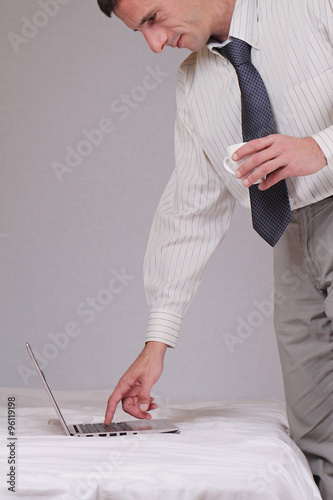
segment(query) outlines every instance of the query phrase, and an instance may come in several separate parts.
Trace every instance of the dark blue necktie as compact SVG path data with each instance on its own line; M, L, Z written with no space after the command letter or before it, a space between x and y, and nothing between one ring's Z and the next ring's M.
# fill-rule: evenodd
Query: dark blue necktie
M219 49L220 53L229 60L236 70L241 94L242 128L243 141L246 142L275 133L272 111L264 84L259 73L251 62L251 46L241 39L234 39L227 45ZM257 184L249 187L250 195L253 227L258 234L273 247L282 235L290 220L291 214L288 193L286 183L284 179L264 191L260 191Z

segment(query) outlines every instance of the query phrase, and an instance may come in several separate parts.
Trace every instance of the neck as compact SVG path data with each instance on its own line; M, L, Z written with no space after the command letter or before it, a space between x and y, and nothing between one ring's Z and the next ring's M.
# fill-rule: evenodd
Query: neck
M228 37L231 21L236 1L237 0L216 0L215 4L213 21L212 26L212 32L211 36L218 41L222 42L226 40Z

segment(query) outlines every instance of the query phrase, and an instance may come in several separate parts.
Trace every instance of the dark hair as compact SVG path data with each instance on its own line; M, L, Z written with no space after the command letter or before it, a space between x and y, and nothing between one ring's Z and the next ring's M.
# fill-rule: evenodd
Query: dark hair
M119 0L97 0L97 2L101 10L106 16L111 17L111 15L114 10L119 2Z

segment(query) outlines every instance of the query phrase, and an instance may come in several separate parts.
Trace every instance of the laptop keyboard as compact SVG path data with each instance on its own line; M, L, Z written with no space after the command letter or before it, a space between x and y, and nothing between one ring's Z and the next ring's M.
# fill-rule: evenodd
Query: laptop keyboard
M118 423L112 423L109 425L105 425L101 423L89 424L79 424L79 428L84 434L107 433L118 433L127 432L132 430L130 426L124 422L120 422Z

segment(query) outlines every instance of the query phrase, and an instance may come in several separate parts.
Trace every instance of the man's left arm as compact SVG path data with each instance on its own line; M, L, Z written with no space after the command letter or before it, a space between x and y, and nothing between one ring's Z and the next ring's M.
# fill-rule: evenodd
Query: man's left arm
M316 173L327 165L332 156L330 148L324 148L324 142L321 142L321 135L326 133L333 135L333 127L329 127L326 131L321 132L312 137L300 138L276 134L250 141L236 151L232 159L239 160L248 154L253 155L236 171L236 176L241 179L250 172L255 169L247 178L243 180L243 184L248 187L260 179L270 174L268 178L259 185L259 189L263 190L267 189L281 180L289 177L304 176Z

